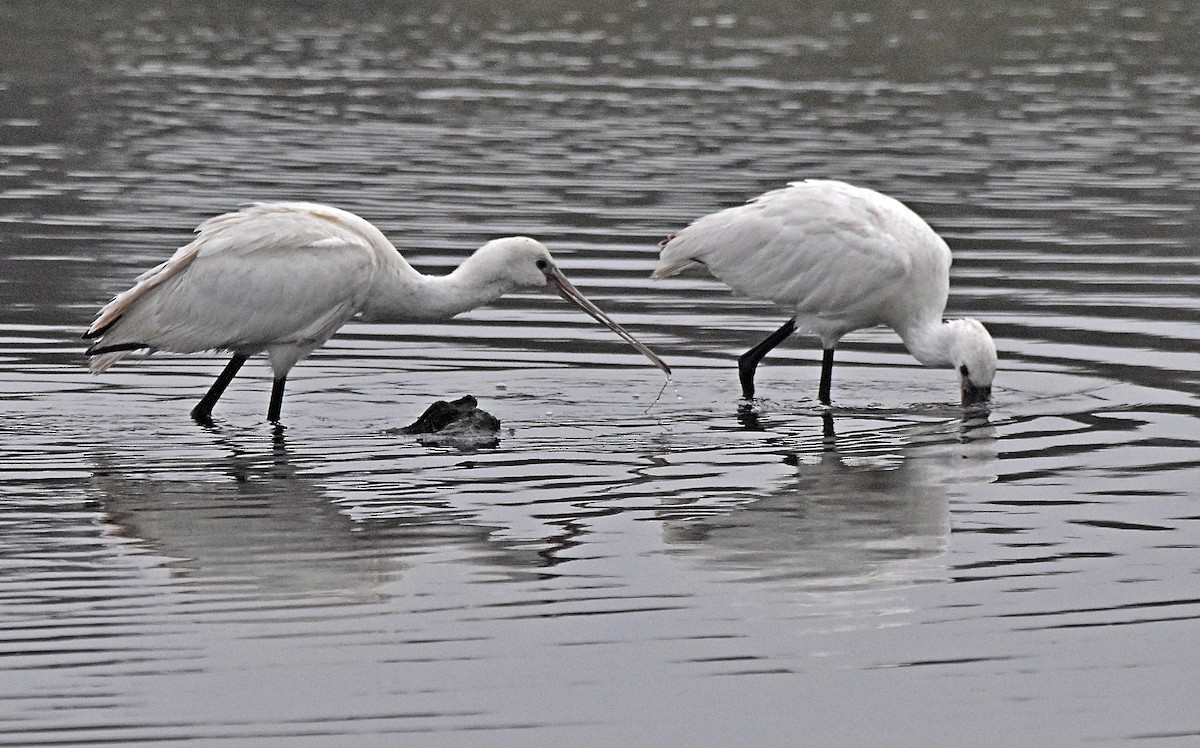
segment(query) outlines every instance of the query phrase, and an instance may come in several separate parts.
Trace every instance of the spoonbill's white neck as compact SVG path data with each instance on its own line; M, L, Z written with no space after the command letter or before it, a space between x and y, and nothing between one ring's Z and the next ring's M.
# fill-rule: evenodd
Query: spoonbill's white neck
M961 334L951 323L939 320L898 330L897 331L909 352L923 365L933 367L948 367L954 365L954 349L957 341Z
M392 323L444 320L496 300L521 285L503 271L503 266L496 262L488 244L476 251L451 273L444 276L425 275L417 271L397 253L387 267L382 269L362 312L362 317L365 321Z

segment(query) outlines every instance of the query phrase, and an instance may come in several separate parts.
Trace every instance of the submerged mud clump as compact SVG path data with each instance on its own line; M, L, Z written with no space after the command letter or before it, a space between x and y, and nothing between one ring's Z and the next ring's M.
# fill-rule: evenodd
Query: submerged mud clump
M496 447L499 442L500 421L494 416L478 408L477 399L471 395L466 395L454 401L436 401L413 423L398 430L399 433L418 435L418 442L427 446L450 446L460 448Z

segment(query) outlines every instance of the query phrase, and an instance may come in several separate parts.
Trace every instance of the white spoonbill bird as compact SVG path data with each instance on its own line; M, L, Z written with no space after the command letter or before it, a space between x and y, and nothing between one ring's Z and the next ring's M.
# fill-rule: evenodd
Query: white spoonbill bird
M901 202L872 190L837 181L807 180L762 195L745 204L704 216L662 242L660 259L652 278L665 278L692 268L702 268L742 295L772 301L792 311L793 316L781 327L739 358L739 372L744 398L754 397L754 372L762 357L797 330L819 336L824 351L819 391L820 402L829 405L834 351L840 339L850 331L882 324L893 328L913 356L924 365L953 367L959 374L962 404L967 405L988 400L998 360L994 343L984 326L974 319L942 320L949 289L950 248L927 223Z
M266 351L274 376L267 419L278 423L288 371L355 316L369 321L412 322L442 320L493 301L514 289L552 289L618 334L670 376L670 369L662 360L589 301L561 274L545 245L526 237L501 238L486 243L446 277L430 277L417 272L375 226L350 212L309 202L257 203L210 219L197 228L198 236L169 259L138 277L136 284L106 305L83 337L94 341L88 350L90 371L100 373L134 350L145 349L189 353L210 350L231 351L232 359L190 414L199 422L210 422L213 407L248 357Z

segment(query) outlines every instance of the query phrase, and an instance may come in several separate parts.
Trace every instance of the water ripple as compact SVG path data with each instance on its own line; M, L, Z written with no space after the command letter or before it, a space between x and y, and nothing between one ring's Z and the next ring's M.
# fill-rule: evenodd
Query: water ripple
M709 742L776 744L799 714L813 744L869 742L876 733L899 745L969 742L991 733L1044 745L1193 734L1193 642L1200 322L1197 313L1194 9L1085 3L846 8L601 2L584 7L379 3L352 18L328 8L106 6L87 19L54 5L2 7L0 52L0 396L0 658L7 665L0 744L135 742L324 743L348 736L384 744L405 733L448 745L480 733L503 742L611 742L675 743L699 729ZM441 325L351 325L293 373L284 431L262 424L270 373L255 361L225 397L214 429L197 428L186 412L221 366L212 356L134 358L98 379L83 372L80 334L101 304L185 241L198 222L247 200L291 198L330 202L374 220L420 270L444 274L489 237L520 233L545 239L577 285L676 367L671 386L609 333L552 297L519 294ZM657 242L695 217L796 179L819 176L853 180L899 196L928 218L956 250L949 314L979 316L995 334L1003 361L990 414L965 416L954 404L954 373L919 368L890 333L864 330L844 341L832 411L815 403L817 346L799 338L771 354L758 376L764 400L739 408L735 358L786 316L698 277L650 282ZM435 399L470 392L504 423L497 449L428 448L395 433Z

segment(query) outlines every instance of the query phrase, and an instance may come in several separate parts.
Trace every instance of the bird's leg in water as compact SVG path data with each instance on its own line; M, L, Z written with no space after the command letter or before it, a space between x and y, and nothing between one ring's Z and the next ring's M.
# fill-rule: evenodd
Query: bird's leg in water
M191 411L192 418L198 422L204 424L210 423L213 408L239 370L249 357L239 354L235 354L218 377L209 390Z
M739 362L739 373L744 399L752 399L755 391L754 378L756 368L762 358L771 350L792 334L795 330L795 317L785 322L782 326L740 357Z
M286 376L274 378L268 412L268 422L278 424L280 419L282 403L286 381Z
M831 384L834 352L834 348L825 348L823 352L822 368L819 389L819 400L823 405L831 405Z

